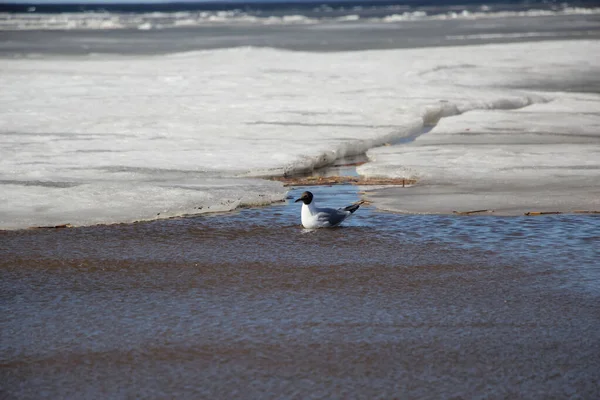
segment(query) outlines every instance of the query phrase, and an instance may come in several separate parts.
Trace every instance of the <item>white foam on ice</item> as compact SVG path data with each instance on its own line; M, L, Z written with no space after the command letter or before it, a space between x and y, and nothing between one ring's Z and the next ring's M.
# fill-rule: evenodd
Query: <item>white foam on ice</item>
M553 10L534 9L518 11L500 11L484 10L473 12L468 10L429 14L424 11L406 11L381 17L364 17L357 13L332 17L313 18L302 15L263 16L251 14L241 10L162 12L134 13L104 12L68 12L56 14L32 13L0 13L0 31L5 30L85 30L138 29L142 30L157 29L165 29L184 26L188 27L219 24L275 25L346 23L360 21L385 24L409 21L427 21L446 20L508 18L572 15L591 15L600 13L600 8L594 7L586 8L569 6ZM389 9L392 13L394 8Z
M392 14L382 18L371 18L370 21L375 22L387 22L389 23L407 21L440 20L454 20L469 19L473 20L480 19L505 18L528 17L536 17L566 15L592 15L600 12L600 8L565 7L560 9L552 10L533 9L517 11L488 11L484 10L478 11L471 11L467 10L457 11L451 11L444 13L439 13L430 15L422 11L407 11L400 14Z
M473 110L513 109L554 99L558 94L542 94L518 88L521 84L595 72L593 56L600 48L597 41L558 42L338 53L304 53L270 49L240 48L148 57L100 56L83 58L11 59L0 62L0 228L18 228L36 225L110 223L178 215L235 208L241 205L263 204L284 198L285 190L277 183L245 178L299 173L417 133L426 125L436 124L440 118ZM369 168L380 168L386 175L391 170L376 160Z

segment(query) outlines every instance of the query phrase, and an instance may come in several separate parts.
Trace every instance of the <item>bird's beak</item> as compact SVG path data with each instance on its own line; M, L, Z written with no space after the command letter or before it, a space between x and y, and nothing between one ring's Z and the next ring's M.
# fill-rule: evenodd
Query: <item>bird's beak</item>
M303 200L303 197L297 199L296 198L295 203Z

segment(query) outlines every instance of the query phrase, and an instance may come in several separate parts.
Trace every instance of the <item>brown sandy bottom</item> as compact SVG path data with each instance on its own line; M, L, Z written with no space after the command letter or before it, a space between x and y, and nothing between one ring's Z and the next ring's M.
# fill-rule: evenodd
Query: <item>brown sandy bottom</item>
M471 216L409 216L381 213L364 206L344 228L309 232L299 227L298 204L289 204L228 214L136 224L55 230L0 232L0 339L0 398L38 399L89 398L369 398L598 398L600 373L599 233L600 218L589 216L556 216L507 218ZM329 204L334 200L324 189L312 188L316 196Z

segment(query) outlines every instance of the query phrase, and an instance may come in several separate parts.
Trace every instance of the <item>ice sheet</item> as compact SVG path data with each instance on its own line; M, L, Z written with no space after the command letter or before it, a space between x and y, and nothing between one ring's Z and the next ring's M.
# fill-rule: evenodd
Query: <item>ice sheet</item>
M558 98L561 93L535 93L518 87L564 77L598 73L594 55L600 51L596 41L557 42L340 53L304 53L270 49L242 48L150 57L102 56L83 58L13 59L0 61L0 179L1 185L0 228L16 228L34 225L109 223L199 212L197 206L235 207L245 193L252 193L242 204L259 204L278 199L282 199L285 191L278 184L240 178L296 173L325 165L342 156L362 153L366 150L419 132L425 124L434 124L442 117L479 109L513 109ZM216 191L214 187L228 187L226 192Z
M571 212L577 210L600 210L600 95L556 93L553 102L533 105L519 110L474 111L442 120L433 130L408 145L374 149L367 153L372 162L359 168L359 172L369 176L404 177L418 179L418 184L413 188L380 190L370 196L379 207L395 211L423 213L450 213L454 211L492 210L497 214L520 214L530 211L554 212Z
M265 205L281 200L282 196L281 187L273 182L261 180L207 179L199 178L164 182L147 182L91 181L74 184L59 182L37 181L25 181L3 184L0 194L0 222L4 229L10 229L37 226L53 226L69 223L76 225L90 225L121 222L126 223L201 213L229 211L239 207Z

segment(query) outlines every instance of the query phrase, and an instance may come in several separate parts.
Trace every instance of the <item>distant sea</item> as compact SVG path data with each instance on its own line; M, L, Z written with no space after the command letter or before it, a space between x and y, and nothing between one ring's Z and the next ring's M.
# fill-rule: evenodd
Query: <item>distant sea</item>
M78 3L73 1L65 2L59 0L53 3L30 1L7 1L0 5L0 10L7 12L26 12L47 13L82 12L163 12L236 10L250 15L267 16L293 13L316 18L346 15L357 12L365 16L383 16L392 14L398 11L424 11L434 14L444 13L450 11L515 11L532 9L549 10L554 11L570 7L591 7L599 5L598 1L590 0L565 1L547 0L509 0L490 2L475 0L450 1L442 0L409 0L401 1L379 0L364 1L358 0L330 1L301 0L283 1L189 1L155 2L112 1L108 2L99 0Z
M23 29L157 29L181 27L228 22L268 24L301 24L323 22L395 22L404 20L473 18L524 15L529 16L580 13L587 13L600 6L600 2L591 0L575 1L512 1L486 2L469 0L461 1L422 0L394 1L279 1L225 1L154 3L113 3L93 2L62 4L13 3L7 2L0 5L0 30Z
M292 50L324 52L462 45L547 40L596 39L600 37L600 3L596 1L514 1L484 2L468 1L354 1L332 2L305 1L287 2L201 2L122 4L0 4L0 57L18 57L45 54L68 55L107 54L161 54L234 47L266 47Z

